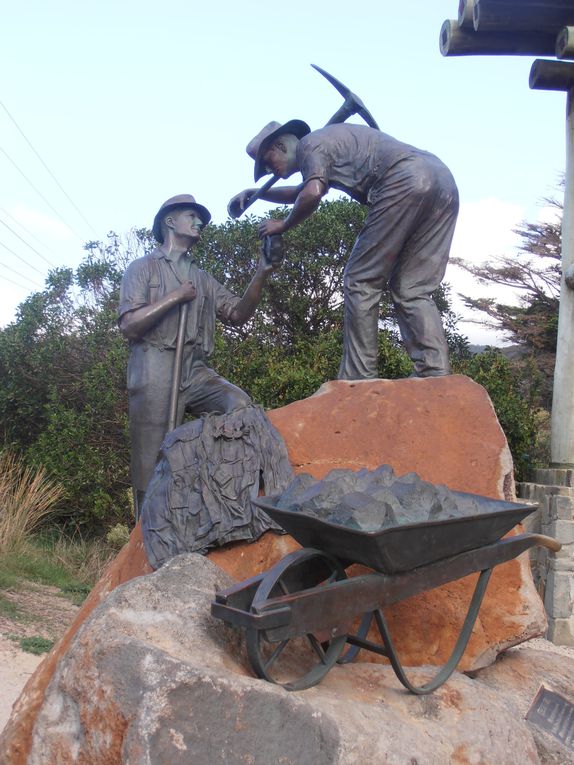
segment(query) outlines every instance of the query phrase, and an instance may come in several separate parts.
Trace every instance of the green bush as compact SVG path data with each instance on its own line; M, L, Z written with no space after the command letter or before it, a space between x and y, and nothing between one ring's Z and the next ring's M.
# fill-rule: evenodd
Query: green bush
M52 648L55 641L39 636L32 636L19 639L19 645L22 651L38 655L49 652Z
M117 524L109 530L106 535L106 541L109 546L114 549L117 550L121 549L129 540L130 532L128 526L124 524Z
M19 307L16 321L0 331L0 445L12 447L30 464L43 467L66 491L55 518L67 531L80 529L83 534L102 536L116 524L131 525L134 512L125 497L130 485L126 382L128 346L116 327L119 283L127 262L153 247L150 231L138 230L123 242L113 234L107 243L88 243L83 263L75 270L58 268L49 274L44 291L32 295ZM212 366L221 374L247 391L255 401L270 409L310 396L327 380L336 379L342 351L343 271L367 210L349 199L322 203L314 216L285 235L285 258L282 268L272 276L255 316L243 328L220 327ZM517 383L496 355L468 361L468 343L456 330L457 317L451 312L448 285L442 285L435 295L446 328L452 357L460 362L460 370L486 385L512 447L519 473L530 460L528 413L515 393ZM242 220L207 226L195 253L198 263L237 294L241 294L251 279L259 259L258 218L246 215ZM408 376L413 366L399 344L393 308L387 292L380 305L379 377L392 378ZM275 217L285 216L287 210L277 209L270 214Z
M520 373L497 349L487 349L484 353L477 354L469 359L460 361L456 366L455 371L467 375L486 389L491 399L500 424L506 436L514 461L515 476L518 481L525 480L534 460L538 427L536 409L527 392L528 387Z

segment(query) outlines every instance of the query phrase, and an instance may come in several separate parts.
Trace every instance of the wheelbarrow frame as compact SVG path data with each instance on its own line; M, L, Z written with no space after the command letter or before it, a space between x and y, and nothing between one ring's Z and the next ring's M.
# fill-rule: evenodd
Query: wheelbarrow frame
M472 632L492 570L498 565L513 559L533 546L540 545L556 551L561 547L556 540L537 534L522 534L503 539L408 571L390 574L378 572L347 578L344 569L349 561L341 561L331 554L318 549L306 548L292 552L267 571L218 593L211 607L213 616L246 631L248 657L256 675L281 685L288 690L302 690L318 683L337 662L344 663L353 659L360 649L369 650L388 657L399 680L412 693L422 695L434 691L448 679L460 661ZM466 617L450 658L430 682L418 687L411 683L404 672L391 638L382 609L405 599L480 571ZM294 681L284 682L273 677L272 666L289 641L306 636L317 656L317 664L308 672ZM366 639L366 634L374 618L382 640L380 645ZM269 659L263 657L263 643L278 646ZM351 634L348 626L362 616L357 634ZM351 646L343 656L346 643Z

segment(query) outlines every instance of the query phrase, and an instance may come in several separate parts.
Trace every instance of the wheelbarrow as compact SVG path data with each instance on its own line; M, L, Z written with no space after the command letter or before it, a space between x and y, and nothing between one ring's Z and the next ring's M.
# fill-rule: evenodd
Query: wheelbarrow
M493 568L538 545L558 552L561 544L552 538L537 534L521 534L502 539L504 535L536 509L536 505L521 504L454 492L458 496L472 497L479 505L479 513L472 516L407 524L370 532L339 525L296 511L276 508L278 497L261 497L255 502L304 548L289 554L268 570L216 594L210 610L214 616L237 628L244 628L249 662L255 674L290 691L303 690L318 684L335 664L351 662L362 648L387 657L400 682L412 693L422 695L430 693L440 687L456 669L471 635ZM476 572L480 572L463 625L449 659L429 682L417 687L409 680L400 662L382 608ZM353 563L359 563L374 569L372 573L347 578L345 569ZM366 639L373 621L380 636L381 643ZM358 629L352 626L360 619Z

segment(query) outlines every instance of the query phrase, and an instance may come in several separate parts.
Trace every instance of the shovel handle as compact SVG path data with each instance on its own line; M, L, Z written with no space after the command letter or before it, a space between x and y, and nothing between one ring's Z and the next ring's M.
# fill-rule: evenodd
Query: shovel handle
M182 371L183 351L185 343L186 328L189 308L189 302L184 302L180 307L176 346L173 365L172 378L168 423L168 432L174 430L177 424L177 415L179 395L179 391L181 383Z

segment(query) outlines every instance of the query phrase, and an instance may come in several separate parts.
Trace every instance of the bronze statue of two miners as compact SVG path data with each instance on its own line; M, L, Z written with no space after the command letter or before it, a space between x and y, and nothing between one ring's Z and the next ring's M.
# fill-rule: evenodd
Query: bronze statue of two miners
M195 263L192 250L212 215L188 193L173 197L160 206L151 227L158 244L154 251L130 264L121 283L119 327L130 343L128 383L133 486L139 507L154 469L162 440L170 428L181 422L184 412L225 414L253 405L248 395L216 373L208 364L214 345L215 319L231 325L241 325L253 317L267 280L281 259L269 257L269 242L280 242L280 236L311 216L330 189L340 190L369 209L344 271L344 335L339 380L377 379L379 305L385 288L390 291L404 345L412 361L415 378L450 374L446 339L440 315L432 296L444 277L458 212L458 191L450 171L436 156L400 141L380 130L360 100L331 76L321 70L346 96L345 104L325 127L312 131L306 123L296 118L285 123L269 122L248 144L247 151L254 161L254 180L273 173L273 177L262 189L248 188L231 198L227 211L236 218L256 199L293 206L285 219L268 218L259 225L259 235L265 242L255 274L242 297L235 295ZM274 180L289 178L297 172L302 176L299 185L273 187ZM344 122L351 112L363 115L369 124L361 125ZM178 414L170 424L170 408Z

